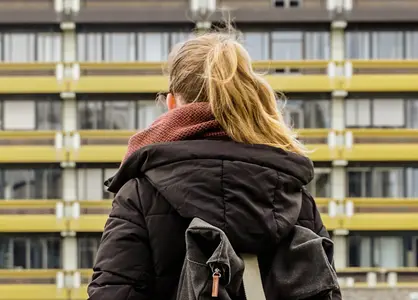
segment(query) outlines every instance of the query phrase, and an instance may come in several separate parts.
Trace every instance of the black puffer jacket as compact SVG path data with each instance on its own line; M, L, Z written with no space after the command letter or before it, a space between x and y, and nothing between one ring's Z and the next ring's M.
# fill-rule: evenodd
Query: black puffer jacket
M93 279L88 288L89 300L174 300L185 253L185 231L193 218L198 217L223 230L238 253L253 253L259 255L261 272L265 274L271 266L272 249L288 234L295 224L304 226L323 236L328 236L313 200L303 188L313 178L313 166L309 159L273 147L247 145L228 141L206 140L194 140L152 145L137 151L125 162L110 183L109 190L117 193L110 216L106 224L94 269ZM266 291L267 300L276 300L278 291ZM340 299L340 294L336 291L332 299Z

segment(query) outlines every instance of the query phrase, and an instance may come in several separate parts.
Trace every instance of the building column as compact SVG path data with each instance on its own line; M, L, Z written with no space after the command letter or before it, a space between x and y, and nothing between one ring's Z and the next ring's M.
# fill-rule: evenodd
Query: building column
M345 44L345 32L346 22L341 20L332 22L331 27L331 59L335 64L336 78L340 78L344 76ZM335 145L337 149L343 149L345 142L342 132L345 128L345 105L344 100L348 93L340 85L337 90L333 91L332 96L332 128L336 134L336 143ZM347 161L339 159L334 160L331 173L332 183L332 198L336 201L337 205L336 217L344 216L345 212L344 206L344 202L346 195L346 169ZM334 245L334 255L335 265L337 269L346 268L348 261L348 230L335 230L333 235Z
M65 203L66 211L66 217L70 219L73 217L73 202L77 200L76 187L77 189L77 180L75 164L67 160L72 147L72 140L71 133L77 129L77 108L76 95L71 90L71 85L67 83L72 81L74 74L73 66L76 59L76 37L75 24L70 22L61 23L63 45L62 70L63 74L62 77L66 88L65 92L61 93L62 105L62 121L65 140L65 148L67 152L67 158L66 162L62 164L63 170L63 199ZM63 256L63 269L66 271L75 271L78 267L78 249L76 232L67 231L62 234L63 236L62 252Z

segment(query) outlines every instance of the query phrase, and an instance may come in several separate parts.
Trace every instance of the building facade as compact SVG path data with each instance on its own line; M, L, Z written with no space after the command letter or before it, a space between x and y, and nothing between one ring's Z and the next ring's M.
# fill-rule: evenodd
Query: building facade
M347 299L396 299L412 297L418 286L418 16L418 2L414 0L221 0L215 1L155 0L0 0L0 200L0 300L21 299L87 299L86 288L101 234L113 197L103 187L103 180L115 173L123 156L129 136L138 129L143 129L166 110L154 100L156 93L167 90L167 78L162 75L163 65L172 46L187 39L196 27L204 29L228 16L233 19L254 62L254 68L263 72L272 86L286 95L285 117L297 130L301 139L313 150L311 157L315 164L315 178L309 186L335 245L336 266Z

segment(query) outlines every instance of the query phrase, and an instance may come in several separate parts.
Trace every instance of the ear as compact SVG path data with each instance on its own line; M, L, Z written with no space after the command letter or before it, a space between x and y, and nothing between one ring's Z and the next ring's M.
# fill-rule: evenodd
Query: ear
M171 110L176 108L177 106L176 100L173 94L172 93L168 93L166 98L166 102L168 110Z

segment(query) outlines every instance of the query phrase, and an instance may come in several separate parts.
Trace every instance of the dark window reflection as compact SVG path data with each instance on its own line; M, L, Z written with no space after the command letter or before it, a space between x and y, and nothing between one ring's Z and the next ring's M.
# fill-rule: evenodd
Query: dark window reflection
M288 100L284 109L284 114L286 122L295 128L329 128L331 122L330 107L331 103L327 100Z
M5 269L50 269L52 268L57 269L61 268L61 239L58 237L50 237L34 236L26 237L19 235L20 236L6 237L0 237L0 268Z
M84 101L80 100L78 103L78 127L81 129L88 129L119 130L123 129L128 130L135 129L135 101L90 101Z
M0 170L0 174L3 174L3 179L0 185L1 193L3 199L58 199L62 198L62 186L61 169L55 168L49 169L12 169Z
M85 269L89 269L93 267L94 262L95 258L100 242L101 237L98 236L94 237L83 237L78 239L79 264L78 268Z
M36 101L37 129L42 130L61 130L61 125L62 127L61 120L62 120L61 111L62 108L61 101Z

